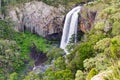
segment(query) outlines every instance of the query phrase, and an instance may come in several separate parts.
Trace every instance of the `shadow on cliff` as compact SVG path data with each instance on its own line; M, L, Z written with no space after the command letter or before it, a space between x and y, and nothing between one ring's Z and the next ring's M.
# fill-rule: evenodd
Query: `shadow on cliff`
M37 66L38 66L47 61L48 59L46 55L47 54L42 51L38 50L35 44L33 43L31 47L30 48L30 56L34 61L34 65Z

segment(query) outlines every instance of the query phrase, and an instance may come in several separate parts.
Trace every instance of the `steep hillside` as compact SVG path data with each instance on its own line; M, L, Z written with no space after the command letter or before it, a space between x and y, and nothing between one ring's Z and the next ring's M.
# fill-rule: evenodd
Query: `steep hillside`
M38 0L34 1L30 0L2 0L2 7L0 25L0 80L99 80L119 80L120 78L120 21L120 0L96 0L96 1L87 3L90 0ZM78 35L78 42L74 43L68 45L67 48L70 54L66 55L64 51L58 47L58 43L54 43L57 36L58 39L58 33L61 33L63 28L64 22L64 17L67 12L74 6L80 4L86 3L87 4L83 5L81 11L79 12ZM44 26L50 22L47 26L46 34L44 34ZM18 32L16 25L23 29ZM48 39L53 38L52 43L44 38ZM48 36L48 30L52 35ZM55 33L54 37L52 33ZM45 38L41 36L46 36ZM61 18L60 20L58 16ZM22 13L22 18L21 16ZM55 27L60 27L58 28Z

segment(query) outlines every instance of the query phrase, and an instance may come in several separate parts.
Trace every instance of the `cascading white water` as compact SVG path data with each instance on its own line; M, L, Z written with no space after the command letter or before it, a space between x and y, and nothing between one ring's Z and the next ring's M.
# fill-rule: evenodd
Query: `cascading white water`
M66 16L66 17L64 25L62 37L61 41L60 48L65 49L63 50L67 53L65 54L69 54L69 53L66 48L66 47L69 43L71 38L72 38L72 35L75 35L75 38L77 34L78 18L78 14L81 8L81 6L78 6L74 8L70 11L68 13ZM76 38L75 39L74 41L76 42Z

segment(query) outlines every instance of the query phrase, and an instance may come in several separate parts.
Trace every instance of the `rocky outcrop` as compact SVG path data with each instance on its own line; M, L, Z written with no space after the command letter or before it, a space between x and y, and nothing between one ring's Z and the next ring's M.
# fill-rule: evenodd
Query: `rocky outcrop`
M32 1L33 2L25 3L22 8L15 7L13 10L13 8L9 9L8 14L8 18L9 18L14 22L16 27L15 28L16 30L25 31L23 30L28 30L32 32L33 33L44 36L55 33L58 33L62 31L62 26L64 15L63 17L62 13L64 10L64 8L62 6L57 8L56 8L52 6L50 6L42 2Z
M83 5L82 9L79 14L80 14L79 17L79 21L78 25L79 23L77 34L78 32L77 39L79 42L81 40L81 36L85 33L90 31L90 30L94 25L95 19L97 12L98 11L92 11L85 8L84 7ZM55 40L60 41L61 39L62 32L58 33L54 33L46 36L46 39L54 41Z
M64 15L62 13L64 12L64 8L62 7L54 8L56 7L50 6L42 2L32 1L33 2L25 3L20 9L19 7L11 8L8 10L8 14L7 18L11 19L15 26L15 30L20 31L28 30L32 32L33 33L44 36L45 37L50 39L49 37L53 36L53 38L55 33L55 35L61 33L63 28ZM86 32L88 32L93 25L94 23L95 17L97 12L95 11L91 11L83 7L82 10L80 12L79 23L79 27L78 25L79 30L78 31L80 30L85 33ZM59 35L59 41L61 36L62 35Z
M86 32L90 31L91 27L93 27L93 26L97 12L98 11L93 11L89 10L86 8L82 7L81 11L80 11L79 24L79 28L82 32L86 33Z
M8 13L6 17L6 18L11 20L11 22L15 25L14 29L17 31L20 31L18 30L22 27L22 23L23 15L22 9L21 9L17 7L13 8L11 7L8 11Z

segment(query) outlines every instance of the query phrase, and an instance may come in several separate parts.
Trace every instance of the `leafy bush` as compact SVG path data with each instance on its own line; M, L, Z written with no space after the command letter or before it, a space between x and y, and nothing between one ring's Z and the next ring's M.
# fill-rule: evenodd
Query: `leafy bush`
M120 31L119 33L120 27L120 22L116 21L113 23L112 31L112 35L116 36L114 35L120 35Z
M10 25L11 24L6 21L0 20L0 38L5 39L12 39L13 37L14 31Z
M56 61L55 59L54 65L56 70L65 70L66 68L65 58L63 57L59 57L59 59L58 57Z
M92 68L88 74L86 78L86 80L91 80L92 77L98 73L96 69L94 68Z
M0 21L0 47L1 45L0 50L0 54L1 52L0 56L2 63L0 75L1 80L4 80L1 78L5 78L9 76L9 73L14 71L18 73L19 77L20 76L19 72L20 73L26 69L26 65L27 66L32 64L33 65L32 61L29 56L30 50L30 46L34 43L36 45L37 49L41 51L46 52L49 50L49 45L47 44L46 43L45 39L42 37L31 33L27 31L23 32L24 33L20 32L15 32L13 28L10 25L12 24L5 21L1 20ZM5 77L1 77L4 76L5 73L6 75ZM25 63L27 64L24 64Z
M68 55L68 63L67 67L71 70L73 71L73 73L77 72L75 71L79 69L82 70L83 68L83 61L88 58L93 56L94 54L94 49L91 43L87 42L85 42L81 43L78 47L77 45L75 52L74 50L70 55L73 55L71 56Z
M54 71L54 69L48 69L45 73L43 79L44 80L73 80L73 75L71 71L69 70L62 70Z
M113 58L119 58L120 54L120 36L114 36L116 37L112 38L110 47L111 55Z
M32 72L29 72L27 76L24 76L26 77L22 80L42 80L39 75L39 74L34 73L36 72L31 71Z
M81 70L77 70L76 74L75 75L75 80L85 80L85 75Z
M0 62L1 64L0 68L2 72L2 74L8 74L9 75L10 72L20 69L20 67L24 64L21 57L20 56L19 50L19 46L17 45L15 41L4 40L0 40ZM7 75L5 76L6 78L7 76Z
M120 70L120 62L118 61L119 62L115 65L109 68L108 71L111 71L105 75L107 76L104 76L104 80L120 80L120 72L119 74Z
M95 43L102 39L106 37L106 36L103 32L98 30L92 29L88 35L87 34L88 40L91 44L95 45Z
M18 74L15 72L14 72L11 74L10 75L8 80L18 80Z
M93 68L95 68L99 71L106 70L107 68L108 67L112 65L112 63L111 58L106 56L105 54L101 53L100 53L93 58L91 58L84 60L84 67L87 72ZM104 65L104 66L103 67L103 65Z
M117 36L113 38L105 38L97 42L95 46L94 47L96 50L97 55L93 58L91 58L84 60L84 66L85 70L89 71L90 69L94 67L99 71L101 71L107 69L107 67L111 66L113 61L114 62L115 62L117 58L118 61L120 54L119 55L120 51L120 44L119 46L120 42L120 37L118 36Z
M99 30L103 31L105 26L104 22L100 22L96 23L94 28L97 30Z
M106 8L101 11L99 15L101 19L108 19L111 15L116 13L117 11L117 10L114 6L110 6Z
M56 60L58 58L63 56L64 55L64 51L62 49L54 47L54 48L50 50L47 54L48 59L49 57L49 62L53 61L51 60Z
M110 45L111 39L109 38L105 38L97 42L95 46L94 47L95 50L97 50L97 52L104 52L107 48L108 50L108 48Z

